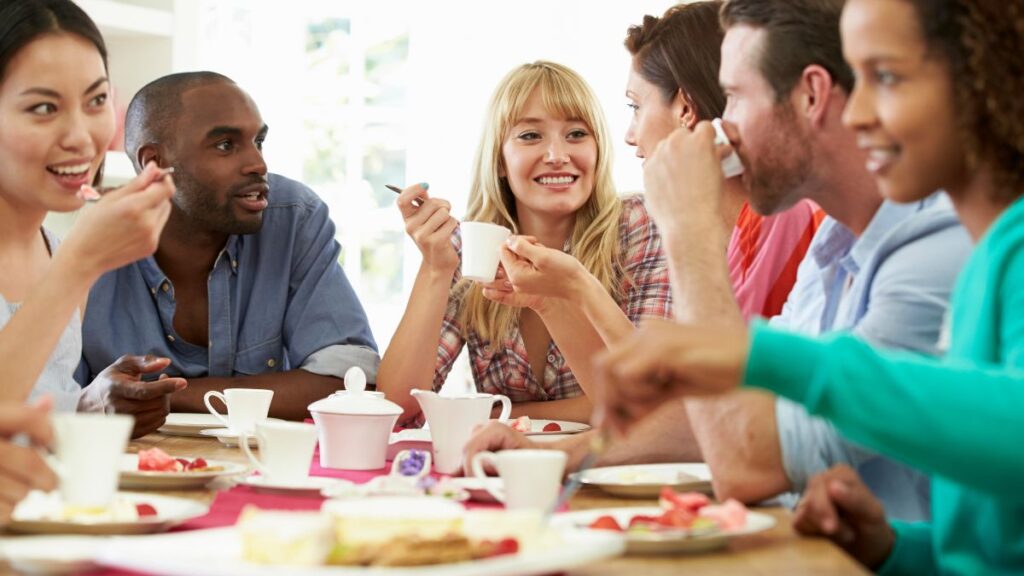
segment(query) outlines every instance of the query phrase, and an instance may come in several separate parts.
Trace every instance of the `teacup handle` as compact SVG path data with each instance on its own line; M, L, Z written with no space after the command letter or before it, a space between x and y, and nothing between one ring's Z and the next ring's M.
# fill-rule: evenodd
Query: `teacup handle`
M502 405L502 409L498 419L501 422L507 422L509 418L511 410L511 402L509 398L504 395L497 394L493 396L492 404L493 406L493 401L500 401Z
M228 406L226 396L222 393L215 390L210 390L204 396L204 403L210 413L223 423L226 428L230 428L229 421L213 407L211 403L211 398L218 398L226 407Z
M249 435L245 430L239 433L239 445L248 458L257 470L264 476L268 476L268 471L266 467L253 453L249 446ZM255 434L258 442L260 441L259 433L258 430Z
M482 451L473 456L471 463L472 472L475 477L483 479L488 478L483 466L485 462L490 462L496 469L496 454L488 451ZM494 498L503 503L505 502L505 495L503 490L492 490L490 486L485 483L485 488ZM508 399L503 396L507 401Z

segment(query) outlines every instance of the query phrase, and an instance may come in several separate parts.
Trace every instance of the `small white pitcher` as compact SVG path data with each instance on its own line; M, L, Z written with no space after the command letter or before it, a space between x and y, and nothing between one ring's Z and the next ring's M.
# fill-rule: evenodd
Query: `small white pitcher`
M507 396L482 393L477 393L443 396L431 391L414 389L411 393L417 400L426 418L430 429L434 460L434 471L443 474L453 474L461 469L464 446L471 436L475 427L489 420L494 402L501 401L502 409L499 420L503 422L507 421L511 411L511 401Z

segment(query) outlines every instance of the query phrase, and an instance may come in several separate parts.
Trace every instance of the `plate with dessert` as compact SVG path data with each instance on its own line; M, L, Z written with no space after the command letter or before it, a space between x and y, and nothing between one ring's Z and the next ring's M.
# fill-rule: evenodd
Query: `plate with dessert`
M561 434L575 434L591 429L589 424L570 421L560 420L532 419L527 416L523 416L510 420L506 423L512 428L528 436L552 435Z
M169 490L202 488L217 478L241 474L247 472L247 467L241 464L218 460L208 460L197 457L172 457L157 447L145 450L141 450L136 454L126 454L121 458L119 486L124 489L146 489Z
M666 486L659 499L659 506L598 509L556 514L552 522L553 526L565 528L570 527L623 534L626 539L627 553L640 554L686 553L709 551L723 547L730 539L768 530L777 524L772 516L750 511L741 503L731 499L721 504L713 504L705 494L696 492L678 493Z
M78 507L65 504L58 492L33 491L16 506L7 529L13 532L37 534L79 534L92 535L147 534L165 531L178 524L207 513L209 506L192 500L142 493L118 492L110 505L102 507Z
M582 484L595 486L612 495L635 498L658 498L664 486L679 491L712 492L710 467L703 463L668 463L661 464L630 465L592 468L583 472L579 479Z
M105 546L100 552L100 560L106 565L132 570L158 572L162 574L200 576L228 573L243 576L279 576L284 566L290 576L337 576L372 574L376 576L462 576L475 575L502 576L556 573L621 554L626 544L623 535L606 531L570 528L555 531L547 528L540 511L466 510L459 504L441 499L408 497L378 498L327 501L319 512L270 511L247 507L234 527L192 531L133 539L131 546Z

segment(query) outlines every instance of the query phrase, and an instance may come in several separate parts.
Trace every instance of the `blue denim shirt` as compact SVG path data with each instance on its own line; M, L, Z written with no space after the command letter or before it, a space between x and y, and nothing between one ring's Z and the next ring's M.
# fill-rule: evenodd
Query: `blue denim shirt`
M172 358L167 374L189 378L255 375L301 368L317 374L341 377L351 365L364 368L369 382L375 381L379 357L364 310L338 262L340 251L326 205L307 186L272 173L269 177L268 206L264 212L262 229L256 234L229 237L208 276L209 343L188 343L175 332L173 321L176 305L174 287L152 256L103 275L90 292L83 324L83 355L75 378L83 385L123 354L152 354Z
M970 239L958 220L948 197L940 193L914 204L883 203L860 238L830 217L823 222L799 268L797 281L780 316L773 319L771 325L814 335L835 331L849 331L875 346L899 348L931 355L940 354L938 343L955 280L971 249ZM828 421L809 415L803 407L780 397L776 402L776 416L784 467L795 491L802 491L812 475L843 462L855 468L875 495L881 499L890 518L912 521L929 518L929 478L906 466L866 450L844 439Z

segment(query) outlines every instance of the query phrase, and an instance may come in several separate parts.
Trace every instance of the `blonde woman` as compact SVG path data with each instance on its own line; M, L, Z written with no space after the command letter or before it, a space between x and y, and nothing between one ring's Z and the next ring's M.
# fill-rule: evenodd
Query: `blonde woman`
M494 94L478 151L466 220L496 223L512 230L520 244L557 248L550 258L588 281L571 283L580 287L579 299L600 310L602 320L594 323L584 312L588 306L566 306L538 291L527 297L513 291L501 272L496 282L483 286L458 277L461 242L449 202L430 196L426 183L406 188L397 200L409 234L424 255L406 311L379 368L377 387L404 409L403 421L417 420L420 408L409 393L413 388L439 389L463 345L467 345L474 379L478 391L506 394L513 402L513 416L588 421L592 412L590 356L604 349L616 330L630 329L644 317L669 317L671 306L667 269L659 237L640 197L618 198L612 182L610 139L597 98L580 76L567 67L542 61L517 67L502 80ZM503 250L503 265L516 265L509 250Z

